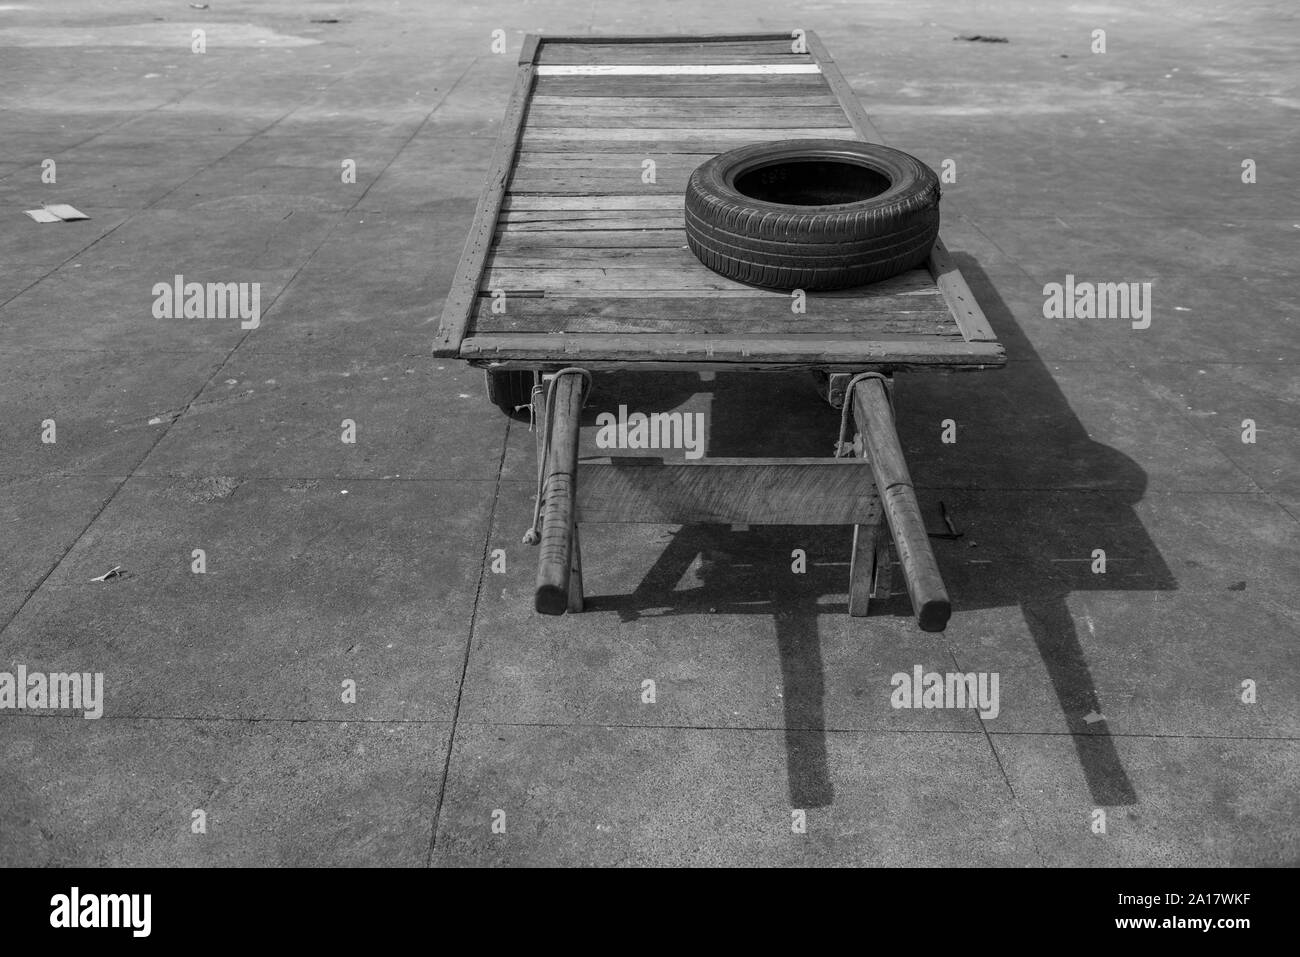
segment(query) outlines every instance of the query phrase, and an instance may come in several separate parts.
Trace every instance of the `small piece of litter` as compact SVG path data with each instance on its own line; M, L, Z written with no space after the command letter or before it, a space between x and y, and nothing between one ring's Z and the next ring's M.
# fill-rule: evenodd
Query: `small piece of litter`
M194 9L209 9L209 5L205 3L200 4L196 3L190 3L189 6Z
M957 531L952 521L948 510L946 504L941 501L940 507L942 518L949 531L949 533L954 539L962 537L965 533Z
M91 579L90 582L103 582L111 578L118 577L122 577L121 567L119 564L102 575Z
M341 490L340 494L344 495L348 494L348 490Z
M74 220L88 220L90 217L68 204L55 204L53 205L46 205L45 209L60 219L65 221Z
M1008 43L1009 41L1006 37L1002 37L979 35L960 35L952 39L957 40L971 42L996 43Z
M147 424L151 425L155 425L163 423L163 419L159 417L155 417L150 419L149 419Z

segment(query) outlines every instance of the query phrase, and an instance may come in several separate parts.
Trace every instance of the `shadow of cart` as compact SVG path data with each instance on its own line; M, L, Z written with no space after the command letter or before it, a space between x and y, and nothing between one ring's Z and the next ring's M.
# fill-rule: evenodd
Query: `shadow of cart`
M1133 508L1146 490L1146 473L1124 453L1093 441L978 263L966 256L956 257L1018 374L990 373L987 380L1002 392L982 403L978 389L961 411L964 418L1019 434L1024 447L1069 448L1057 463L1037 461L1034 479L1045 487L1079 491L1079 476L1105 476L1105 495L1089 496L1087 509L1063 508L1052 515L1055 541L1091 542L1102 524L1110 554L1124 557L1123 574L1093 575L1087 562L1063 563L1047 559L999 563L996 575L971 576L956 541L938 549L938 560L953 589L956 611L1019 606L1049 678L1095 806L1127 806L1139 799L1110 737L1101 700L1066 599L1077 590L1174 590L1177 584ZM755 574L755 566L771 568L773 555L789 556L792 548L809 543L808 529L776 526L754 527L685 526L678 529L643 579L630 595L588 595L588 608L616 612L626 620L648 615L759 614L772 617L781 661L789 795L793 807L825 807L834 801L826 754L823 664L817 623L820 614L848 612L845 593L852 528L818 528L805 576ZM709 457L828 456L839 421L799 374L719 375L712 385ZM1011 551L1015 522L981 529L981 543L987 551ZM667 398L659 376L646 376L645 397L634 384L636 405L655 409L654 398ZM896 580L884 614L910 615L908 597ZM699 585L685 590L676 587L691 568ZM946 531L937 513L928 515L932 533ZM1034 416L1018 415L1025 403L1033 403Z

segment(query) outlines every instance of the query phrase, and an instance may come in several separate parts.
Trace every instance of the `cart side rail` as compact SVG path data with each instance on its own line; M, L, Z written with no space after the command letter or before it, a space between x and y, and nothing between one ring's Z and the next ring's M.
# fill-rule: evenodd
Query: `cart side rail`
M489 175L476 209L468 238L444 304L432 354L439 357L454 357L458 355L474 304L486 259L491 249L498 219L523 126L526 107L535 73L540 35L525 35L518 62L515 82L503 124L492 155Z

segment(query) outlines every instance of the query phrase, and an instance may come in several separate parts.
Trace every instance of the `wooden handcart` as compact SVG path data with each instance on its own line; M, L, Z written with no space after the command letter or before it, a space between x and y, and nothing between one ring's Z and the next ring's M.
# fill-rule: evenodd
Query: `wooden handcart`
M1003 350L940 239L924 267L860 289L807 295L802 312L792 310L792 296L735 282L709 271L687 249L682 197L689 172L711 156L750 143L794 138L882 141L815 33L782 34L693 37L526 37L500 139L457 274L445 302L434 351L484 368L499 404L532 402L539 423L540 549L535 608L548 615L583 609L578 527L584 523L854 525L848 612L865 616L874 597L888 596L888 540L892 536L917 621L924 630L943 630L951 611L895 430L890 385L895 371L980 371L1004 364ZM674 463L620 460L578 462L578 429L588 371L696 371L806 371L823 373L832 403L845 396L859 436L854 457L817 459L727 459ZM531 387L544 375L553 377L545 389Z

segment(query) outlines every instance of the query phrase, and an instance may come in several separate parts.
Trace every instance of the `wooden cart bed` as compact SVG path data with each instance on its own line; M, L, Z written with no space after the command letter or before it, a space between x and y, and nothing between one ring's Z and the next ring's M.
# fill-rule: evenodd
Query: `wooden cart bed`
M795 39L785 35L630 38L526 38L508 112L461 262L443 310L434 352L489 368L488 381L519 379L513 369L554 374L546 386L534 375L529 405L538 422L539 510L525 541L540 545L535 608L550 615L584 608L579 526L594 523L740 524L841 523L855 526L849 571L848 612L859 617L890 599L891 537L917 622L923 630L943 630L951 610L896 431L889 376L902 369L971 370L1003 365L1004 352L940 240L925 266L876 284L842 292L809 294L800 313L789 293L759 289L721 277L698 262L685 243L683 197L689 174L712 155L751 143L795 138L881 140L815 34L808 32L805 52L795 52ZM757 370L800 368L828 371L828 400L838 397L857 427L856 459L631 460L579 461L579 430L591 371L696 368Z
M587 369L692 367L866 369L890 371L913 368L976 369L1002 365L1005 354L940 240L925 267L858 290L807 294L805 313L794 312L790 293L758 289L717 275L698 261L686 245L682 196L691 171L713 155L750 143L792 138L840 138L882 142L815 33L805 34L806 52L793 52L797 40L784 34L705 37L526 37L515 86L468 243L443 311L434 353L497 368L546 369L579 362Z

